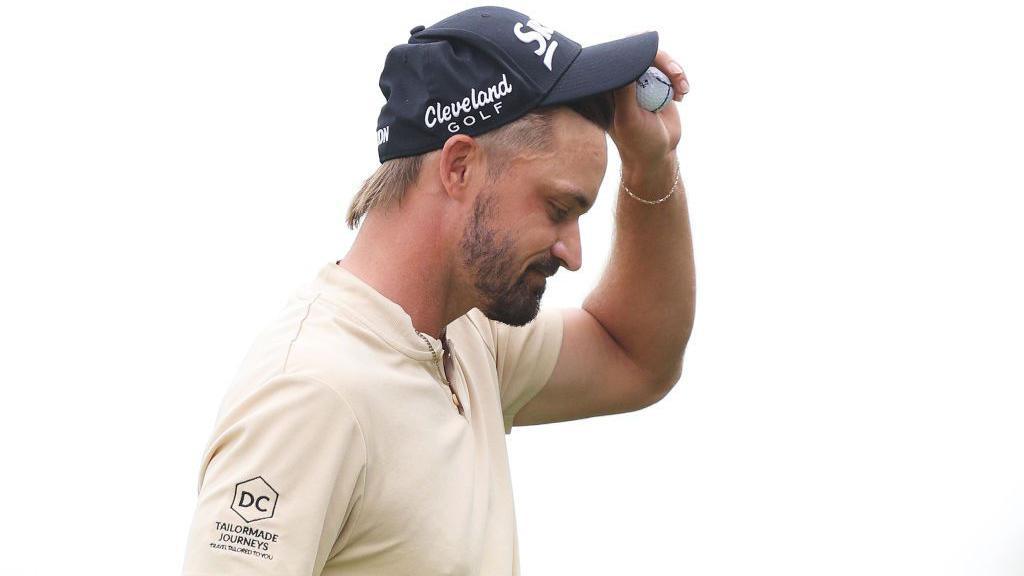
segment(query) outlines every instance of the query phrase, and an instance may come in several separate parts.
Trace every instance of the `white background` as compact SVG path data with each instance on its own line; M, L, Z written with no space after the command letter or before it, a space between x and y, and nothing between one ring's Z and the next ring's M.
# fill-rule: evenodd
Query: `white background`
M681 105L685 133L679 151L692 219L698 275L697 315L682 380L661 403L634 413L514 430L509 441L524 575L1007 575L1024 573L1024 321L1022 257L1022 34L1008 2L794 2L609 3L525 2L510 4L587 46L652 28L688 73L692 90ZM0 430L5 458L0 543L4 574L177 574L193 509L198 467L220 398L255 335L322 263L343 255L355 235L342 224L350 196L377 165L374 128L383 98L377 85L385 54L409 33L470 5L453 3L23 2L0 4L0 244L3 254ZM609 139L609 166L596 208L583 219L584 267L550 280L544 306L578 306L599 277L609 250L619 160Z

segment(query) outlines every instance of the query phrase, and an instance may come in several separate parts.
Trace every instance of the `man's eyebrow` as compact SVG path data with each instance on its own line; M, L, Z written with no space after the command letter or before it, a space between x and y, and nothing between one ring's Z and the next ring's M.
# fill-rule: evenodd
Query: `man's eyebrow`
M558 190L560 194L567 196L574 200L581 210L581 212L586 212L590 209L591 204L587 197L578 188L572 187L560 188Z

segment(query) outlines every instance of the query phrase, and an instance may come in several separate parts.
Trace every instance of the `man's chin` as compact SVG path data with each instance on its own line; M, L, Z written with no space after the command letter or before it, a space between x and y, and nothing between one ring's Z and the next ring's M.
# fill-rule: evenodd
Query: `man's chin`
M538 288L526 287L526 292L531 295L528 305L523 299L516 299L514 303L501 300L497 301L490 307L482 311L487 318L512 326L523 326L535 319L539 312L541 299L545 289L544 283Z
M533 321L536 317L537 313L527 316L526 315L520 316L507 316L503 314L494 316L485 312L485 316L491 320L514 327L521 327L526 325Z

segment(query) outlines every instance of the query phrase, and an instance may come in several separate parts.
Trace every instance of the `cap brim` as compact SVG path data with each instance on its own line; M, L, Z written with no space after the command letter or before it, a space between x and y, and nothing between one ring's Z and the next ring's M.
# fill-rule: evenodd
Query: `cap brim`
M652 65L658 49L658 33L653 30L636 35L591 46L584 47L539 105L543 106L559 104L618 88L636 80Z

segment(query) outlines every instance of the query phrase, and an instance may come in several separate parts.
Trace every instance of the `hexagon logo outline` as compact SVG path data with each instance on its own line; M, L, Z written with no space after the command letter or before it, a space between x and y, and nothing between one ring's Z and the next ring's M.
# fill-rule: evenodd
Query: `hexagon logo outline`
M260 475L241 482L236 483L231 508L246 524L273 517L279 495L277 491ZM255 514L250 513L248 518L242 512L249 513L251 509L255 509Z

